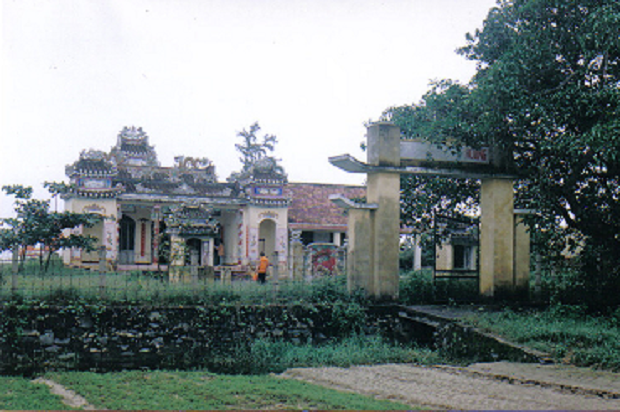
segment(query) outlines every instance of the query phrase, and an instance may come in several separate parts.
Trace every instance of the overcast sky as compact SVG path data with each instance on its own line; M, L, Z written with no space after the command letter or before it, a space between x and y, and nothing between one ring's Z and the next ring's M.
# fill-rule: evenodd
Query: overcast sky
M363 175L350 175L328 164L327 157L347 153L365 159L358 146L363 139L365 121L377 119L386 107L418 102L432 79L450 78L468 81L476 66L455 53L455 49L465 44L465 34L479 28L495 0L92 0L2 0L2 100L0 130L0 185L19 183L35 187L36 196L45 197L42 181L65 181L64 166L77 160L82 149L110 150L123 126L143 127L155 147L162 166L171 166L175 155L211 158L221 181L241 167L233 144L240 141L236 133L258 121L264 133L275 134L279 140L276 151L292 182L363 183ZM12 199L0 195L0 216L10 215Z

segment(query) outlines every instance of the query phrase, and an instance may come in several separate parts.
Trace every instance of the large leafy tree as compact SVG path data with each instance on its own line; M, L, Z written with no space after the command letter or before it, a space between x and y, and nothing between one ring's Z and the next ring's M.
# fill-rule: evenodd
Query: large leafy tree
M618 184L620 176L620 3L614 0L503 0L489 12L481 30L467 36L467 45L458 51L467 58L477 62L478 72L467 85L440 81L418 104L388 109L384 115L403 127L405 134L427 136L439 142L451 136L468 145L493 145L498 162L508 171L517 174L516 192L519 205L534 209L539 212L531 218L548 245L564 245L568 233L583 247L581 257L583 280L593 296L605 302L614 303L620 298L614 287L620 285L620 189ZM462 183L450 187L454 194L462 193Z
M64 212L50 212L49 207L49 200L32 199L32 188L19 185L8 185L1 188L8 194L15 196L15 217L1 220L4 227L0 228L0 250L10 250L16 247L20 248L22 263L25 258L27 246L42 245L39 263L42 269L47 270L53 253L60 249L74 247L92 250L96 239L89 236L71 234L67 236L63 236L64 229L70 229L83 225L90 228L101 219L98 215L86 213ZM51 193L56 194L66 191L68 188L65 184L45 183Z

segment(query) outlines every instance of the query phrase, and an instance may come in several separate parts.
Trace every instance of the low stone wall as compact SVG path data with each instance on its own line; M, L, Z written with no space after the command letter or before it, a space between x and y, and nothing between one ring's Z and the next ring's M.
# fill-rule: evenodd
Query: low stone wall
M222 305L204 307L109 307L90 305L44 307L40 306L13 305L0 307L0 373L33 373L38 371L56 369L100 371L143 368L176 368L183 369L208 366L216 356L228 356L237 348L247 347L254 339L265 338L300 343L320 344L331 338L347 335L353 331L390 334L399 329L393 325L398 321L397 310L388 308L359 308L357 313L347 313L348 306L339 305L250 306Z

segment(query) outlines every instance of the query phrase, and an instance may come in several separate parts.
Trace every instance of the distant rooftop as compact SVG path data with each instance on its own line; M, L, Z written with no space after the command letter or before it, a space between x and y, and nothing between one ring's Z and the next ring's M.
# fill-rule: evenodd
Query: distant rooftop
M335 184L307 183L293 183L289 182L284 188L286 195L292 200L289 206L288 212L289 228L295 230L335 230L347 231L347 217L342 209L335 205L329 200L329 196L333 194L340 194L351 199L358 199L366 196L366 188L362 186Z

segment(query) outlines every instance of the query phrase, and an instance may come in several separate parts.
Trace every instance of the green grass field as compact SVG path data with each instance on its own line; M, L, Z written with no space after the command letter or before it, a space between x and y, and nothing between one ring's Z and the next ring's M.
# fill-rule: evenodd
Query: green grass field
M45 377L80 395L98 409L127 410L173 410L282 409L316 410L335 409L362 410L396 410L411 409L411 406L349 393L341 392L293 380L282 379L271 375L241 376L218 375L200 371L190 372L166 371L134 371L100 374L85 372L47 373ZM35 384L23 378L0 377L0 409L5 410L53 410L72 409L61 403L59 396L50 395L46 386Z
M46 385L31 382L31 380L21 377L8 377L0 376L0 409L5 410L59 410L72 409L63 404L59 396L51 394L49 389Z

